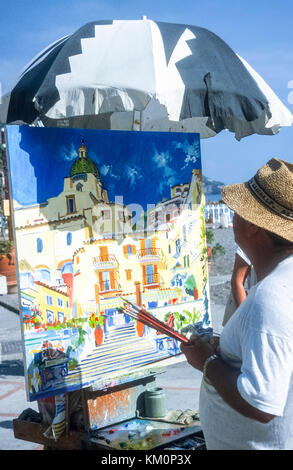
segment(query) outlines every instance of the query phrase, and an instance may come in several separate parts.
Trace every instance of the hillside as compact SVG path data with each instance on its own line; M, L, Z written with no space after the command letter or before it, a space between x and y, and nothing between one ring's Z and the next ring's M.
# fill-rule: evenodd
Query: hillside
M221 194L221 190L222 188L225 184L222 182L216 181L204 176L203 174L203 180L204 192L206 195L211 194Z

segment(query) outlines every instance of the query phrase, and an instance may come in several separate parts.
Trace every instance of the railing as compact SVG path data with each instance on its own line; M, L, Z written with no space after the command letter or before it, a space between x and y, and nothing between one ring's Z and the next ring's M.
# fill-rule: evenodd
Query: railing
M148 274L145 276L144 277L144 285L145 285L159 284L159 275L158 273L154 273L152 274Z
M158 248L146 248L137 251L137 255L138 259L141 259L145 257L152 256L152 257L155 256L155 257L160 258L160 249Z
M205 207L205 219L206 221L210 221L214 224L222 224L223 216L225 217L225 220L229 225L232 224L233 216L233 211L224 204L222 203L207 203Z
M93 258L93 265L97 267L101 267L105 265L106 264L110 264L114 266L117 266L118 264L116 256L112 254L106 254L108 255L97 256Z

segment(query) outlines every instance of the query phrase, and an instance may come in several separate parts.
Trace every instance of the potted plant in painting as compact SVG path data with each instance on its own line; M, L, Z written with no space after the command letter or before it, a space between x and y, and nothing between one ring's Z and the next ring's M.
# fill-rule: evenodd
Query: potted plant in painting
M187 294L194 297L194 301L198 299L198 290L197 286L196 281L193 275L190 275L185 282L184 287Z
M104 336L103 331L104 333L104 328L103 328L105 320L104 316L102 314L92 313L90 317L89 318L89 326L94 329L94 334L96 346L100 346L103 342Z

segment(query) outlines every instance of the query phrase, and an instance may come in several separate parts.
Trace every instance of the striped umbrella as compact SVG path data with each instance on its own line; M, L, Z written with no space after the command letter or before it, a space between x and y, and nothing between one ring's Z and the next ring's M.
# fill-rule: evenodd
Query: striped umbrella
M143 16L142 20L108 21L97 21L86 24L74 33L59 40L42 51L24 70L12 91L3 98L0 108L0 123L37 123L47 126L64 126L84 128L200 132L201 138L212 137L225 128L231 130L238 140L250 134L276 134L282 126L292 126L292 115L258 74L220 38L208 30L196 26L166 23L149 20Z

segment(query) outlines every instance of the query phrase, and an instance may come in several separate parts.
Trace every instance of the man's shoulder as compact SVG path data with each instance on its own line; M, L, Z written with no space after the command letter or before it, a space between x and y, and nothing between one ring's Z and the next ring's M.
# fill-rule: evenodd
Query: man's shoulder
M261 281L257 285L257 294L260 296L265 296L269 290L270 294L269 299L271 296L284 297L284 293L287 293L289 295L285 295L285 299L291 296L293 280L293 257L290 256L282 262L267 276Z
M266 333L282 337L293 336L293 294L292 283L285 277L281 275L276 275L272 276L267 276L264 280L253 286L250 293L251 297L248 314L248 322L250 326ZM293 269L292 274L293 277Z

